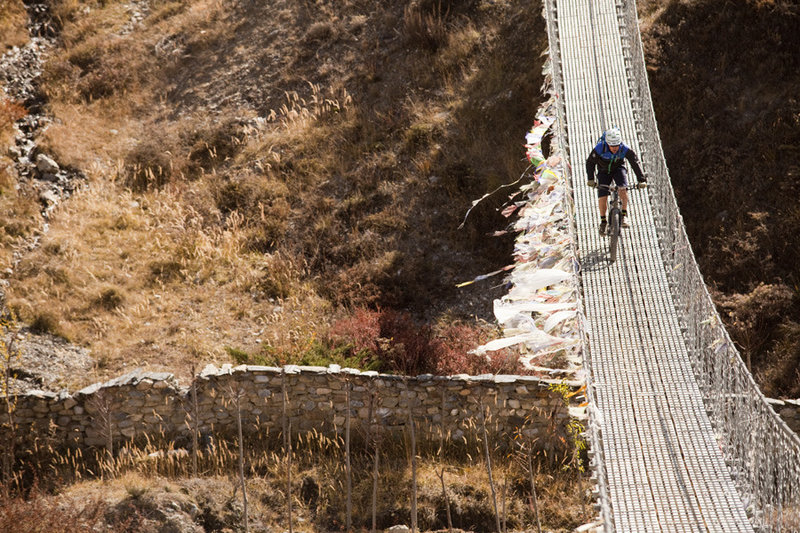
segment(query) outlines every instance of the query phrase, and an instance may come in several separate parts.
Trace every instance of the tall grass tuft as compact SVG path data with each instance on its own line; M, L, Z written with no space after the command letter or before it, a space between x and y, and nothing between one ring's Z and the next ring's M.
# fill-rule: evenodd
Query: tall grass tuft
M417 4L409 4L405 9L403 19L405 35L410 43L430 52L436 52L447 44L448 36L446 21L449 10L442 13L442 7L441 2L427 11Z

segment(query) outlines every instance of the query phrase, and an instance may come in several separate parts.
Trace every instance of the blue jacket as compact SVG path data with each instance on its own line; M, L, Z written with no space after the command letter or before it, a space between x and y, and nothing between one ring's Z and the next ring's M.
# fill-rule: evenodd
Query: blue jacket
M602 137L590 154L586 162L587 180L593 180L595 175L595 167L599 173L604 173L611 174L623 165L625 160L628 161L638 180L643 179L643 174L638 162L638 158L633 150L623 143L620 146L616 154L612 153L604 139Z

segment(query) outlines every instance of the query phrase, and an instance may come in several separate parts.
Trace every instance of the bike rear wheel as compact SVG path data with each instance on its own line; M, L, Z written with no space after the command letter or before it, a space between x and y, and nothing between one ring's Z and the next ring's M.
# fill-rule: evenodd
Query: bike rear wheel
M610 261L613 262L616 260L618 243L619 239L621 220L621 211L617 209L611 209L608 231L608 234L610 238L609 245L609 253Z

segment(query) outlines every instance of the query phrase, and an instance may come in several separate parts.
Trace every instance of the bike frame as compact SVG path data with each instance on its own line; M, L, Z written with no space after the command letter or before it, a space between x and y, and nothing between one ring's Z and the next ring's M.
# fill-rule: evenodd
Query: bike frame
M616 258L622 220L621 205L621 200L619 194L619 188L614 182L610 185L599 185L599 187L608 189L610 192L607 209L608 219L607 234L610 238L609 243L609 258L611 262L615 262Z

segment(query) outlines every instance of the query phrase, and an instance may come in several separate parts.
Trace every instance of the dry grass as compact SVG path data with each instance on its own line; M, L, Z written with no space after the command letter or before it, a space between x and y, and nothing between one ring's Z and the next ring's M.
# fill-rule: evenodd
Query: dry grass
M63 33L45 68L43 87L56 120L42 138L43 148L64 164L83 169L89 176L88 186L55 210L39 248L21 259L7 296L24 320L90 348L98 363L92 374L74 377L71 389L115 375L134 366L167 370L187 378L190 367L256 354L283 357L312 352L339 319L348 319L359 306L388 311L407 310L420 330L483 341L492 330L474 316L488 316L494 292L483 287L455 290L455 283L506 264L511 243L486 243L485 231L505 224L488 209L466 233L455 231L465 207L496 182L514 180L523 168L519 141L531 122L541 81L541 59L528 51L544 49L543 21L529 9L508 1L418 2L423 18L411 20L401 4L380 5L324 0L320 2L152 1L143 25L127 35L118 35L129 19L128 2L109 0L85 8L78 0L58 0L52 5ZM205 480L186 480L186 458L145 460L138 451L121 457L113 490L102 490L125 501L108 504L124 522L151 508L163 485L195 495L200 508L202 492L230 504L228 480L236 453L228 442L201 461ZM300 511L309 527L316 521L334 529L341 525L341 440L298 441L296 494L307 477L319 488L316 509L306 501ZM276 451L253 441L248 462L255 511L274 524L279 484ZM407 487L409 474L402 443L387 443L385 478L381 494L385 526L407 515ZM486 520L485 490L470 492L468 480L479 477L480 466L458 469L469 457L455 454L449 467L463 503L464 526ZM51 471L67 480L110 473L109 465L67 453ZM432 528L439 492L431 454L421 465L423 505ZM360 502L368 499L367 457L360 457ZM402 343L382 340L388 354L399 357ZM516 467L498 456L498 472L512 474ZM518 92L516 98L495 98L509 84ZM574 514L552 527L572 527L580 513ZM100 490L95 482L76 485L76 492ZM526 53L509 55L507 39ZM451 320L464 330L446 332Z
M502 40L542 21L508 2L452 4L419 3L424 22L441 30L437 46L406 53L407 41L391 37L404 16L403 5L366 13L355 4L322 2L309 7L286 1L255 5L210 0L186 5L176 2L151 2L149 16L130 35L116 35L130 18L124 2L106 1L84 11L74 0L61 0L52 7L62 27L61 43L46 66L44 88L57 119L44 135L42 146L64 164L85 170L90 186L57 210L40 248L21 261L8 296L25 321L35 320L92 349L98 361L96 375L80 377L84 384L136 365L168 369L184 377L190 364L229 360L225 346L257 355L267 345L272 353L299 353L324 334L331 323L354 306L404 307L434 322L443 312L459 320L488 311L493 294L479 287L456 291L454 283L496 267L502 243L484 243L484 226L504 224L488 218L463 233L455 232L463 207L497 181L515 179L521 168L518 137L531 122L517 102L502 100L488 106L477 101L506 82L539 88L538 67L525 68L509 80L507 66L493 67L493 60L507 55ZM486 130L485 116L513 103L518 133L493 139ZM500 128L490 121L489 130L514 132L513 123ZM532 112L536 103L526 97L524 107ZM508 146L503 157L491 145Z
M38 210L36 192L27 187L23 187L19 185L14 168L14 160L4 153L0 157L0 270L5 270L11 266L13 253L38 227ZM15 121L25 116L26 110L18 104L5 98L0 98L0 146L12 145L14 136L13 126Z
M28 42L27 19L25 8L21 0L0 0L0 53L4 53L9 48L16 46L22 46Z
M110 465L103 449L96 454L67 451L52 453L43 439L36 453L29 451L22 462L25 469L36 469L44 476L38 486L60 494L56 497L47 496L35 487L28 498L47 521L57 517L72 520L72 515L59 514L58 507L102 510L91 519L99 522L102 516L110 527L126 524L126 531L145 531L177 514L185 513L184 521L193 521L209 529L238 528L242 524L241 496L234 489L239 451L233 442L217 440L200 454L198 464L202 477L191 477L191 454L164 441L162 434L139 447L125 446ZM473 420L459 440L452 440L449 432L440 453L436 427L429 433L421 423L418 433L417 500L421 530L437 530L446 527L439 472L443 468L455 527L470 531L490 531L495 521L488 476L477 424ZM293 518L300 531L338 530L345 521L344 438L311 433L294 436L292 470ZM278 435L268 435L249 425L244 449L250 522L269 527L285 523L285 457L280 447ZM540 518L544 527L552 531L570 531L588 519L588 509L581 502L582 485L577 470L565 469L561 460L540 450L533 455L533 476L539 498ZM382 529L410 520L411 480L408 439L385 436L379 437L380 457L377 509L378 527ZM527 470L528 458L521 450L511 450L509 440L491 442L494 481L500 498L505 494L509 530L516 531L532 528L534 517L529 501L531 473ZM354 521L357 528L370 527L372 502L373 446L365 446L364 434L355 430L351 451ZM0 507L0 522L14 531L10 517L19 515L22 499L6 499ZM167 516L158 510L171 509Z
M258 334L273 321L290 334L303 323L310 330L321 320L313 295L304 290L296 272L290 268L278 276L282 264L290 264L288 259L243 251L243 234L232 220L230 228L204 228L199 214L192 210L176 210L174 189L138 195L121 192L110 182L95 182L58 212L39 249L24 259L17 268L11 305L17 308L25 321L35 320L43 308L59 317L58 328L71 341L91 346L104 368L94 379L119 372L127 366L136 366L158 361L157 367L180 371L188 366L224 359L223 345L234 345L253 350L268 339ZM273 317L274 303L254 290L266 283L265 267L271 269L283 285L286 298L281 315Z

